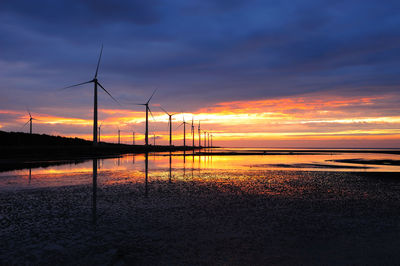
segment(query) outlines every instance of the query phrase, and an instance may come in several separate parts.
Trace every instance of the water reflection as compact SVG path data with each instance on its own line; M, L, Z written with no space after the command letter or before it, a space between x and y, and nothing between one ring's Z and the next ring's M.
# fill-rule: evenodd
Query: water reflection
M385 160L400 160L400 155L388 154L360 153L345 153L341 154L328 152L319 154L305 155L241 155L229 156L191 153L193 152L180 152L152 153L154 160L149 161L149 154L125 155L119 158L98 159L97 164L97 170L101 169L104 174L103 184L107 185L123 183L145 183L145 194L149 194L149 166L157 177L163 179L167 182L172 182L172 179L186 178L191 177L196 179L199 174L227 171L240 171L244 170L261 171L277 170L284 171L302 171L365 172L400 172L400 165L375 165L369 164L365 165L336 161L346 159ZM21 170L8 171L0 173L0 190L45 187L80 185L89 185L93 172L93 160L61 165L59 161L57 165ZM172 160L178 175L172 175ZM188 177L187 171L192 171ZM360 166L365 168L354 168Z
M95 226L97 223L97 169L98 163L97 159L93 159L92 182L92 221Z
M149 155L147 151L145 154L145 197L148 197L148 157Z
M172 154L173 153L169 152L169 183L173 182L172 181Z

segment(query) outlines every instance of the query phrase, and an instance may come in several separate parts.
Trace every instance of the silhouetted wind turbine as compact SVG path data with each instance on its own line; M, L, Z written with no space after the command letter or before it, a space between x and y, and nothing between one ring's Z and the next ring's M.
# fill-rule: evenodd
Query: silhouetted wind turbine
M148 113L149 111L154 120L154 116L153 116L151 111L149 107L149 103L152 98L157 90L158 89L155 89L150 97L146 103L142 104L135 104L138 105L142 105L146 107L146 120L145 137L145 145L148 146Z
M119 126L118 128L118 144L120 144L120 131L121 133Z
M186 147L186 124L188 124L187 121L186 123L183 115L183 120L182 124L181 124L176 128L178 128L183 125L184 127L183 126L184 130L183 143L184 145L182 146Z
M160 107L169 117L169 121L168 119L170 133L169 134L169 145L172 146L172 116L176 114L169 114L166 110L161 107Z
M198 131L199 145L199 149L201 146L201 132L200 125L200 121L199 119Z
M102 86L97 79L99 67L101 59L103 49L103 45L102 45L97 65L95 74L93 79L89 81L62 88L65 89L86 84L90 83L94 83L94 98L93 117L94 115L93 122L93 144L96 145L97 143L97 126L98 114L97 109L98 111L97 100L97 87L100 86L100 88L104 90L114 101L120 105L120 103Z
M98 128L98 143L102 142L101 141L101 129L103 121Z
M195 147L194 138L194 118L192 117L191 131L192 137L192 147L194 148Z
M133 140L132 145L135 145L135 133L133 130L132 135L132 142Z
M25 123L23 127L25 127L29 122L30 124L30 134L32 134L32 121L34 120L38 120L34 118L33 118L28 108L27 111L30 117L29 120Z

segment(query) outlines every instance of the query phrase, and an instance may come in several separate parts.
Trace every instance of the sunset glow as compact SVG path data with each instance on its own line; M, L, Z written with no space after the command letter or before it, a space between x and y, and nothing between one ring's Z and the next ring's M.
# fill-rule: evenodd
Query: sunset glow
M192 112L179 113L173 116L173 122L174 140L177 145L182 143L183 137L183 126L178 127L182 122L183 116L189 124L194 117L196 144L198 140L198 121L201 120L201 129L212 133L216 145L231 146L246 146L255 143L273 147L293 145L293 140L303 141L308 139L313 142L312 146L319 147L336 146L335 141L360 141L365 145L388 147L400 144L400 117L392 106L384 105L385 101L395 96L387 95L376 97L337 97L329 96L330 100L321 100L322 96L309 94L304 96L248 101L223 102ZM138 109L134 110L121 109L99 109L99 119L102 124L101 141L117 142L117 127L121 128L121 141L128 144L132 143L132 132L135 131L135 139L139 145L144 139L144 132L145 112ZM92 118L87 118L54 116L48 113L34 113L34 126L37 131L45 133L49 131L64 136L75 136L90 140L91 136ZM169 138L167 125L168 117L154 105L150 122L150 140L153 144L153 134L156 133L156 144L167 144ZM30 118L25 113L5 110L1 110L1 114L16 117L1 123L0 127L9 130L18 130L17 126L21 125ZM188 142L192 141L190 124L186 129L186 136Z

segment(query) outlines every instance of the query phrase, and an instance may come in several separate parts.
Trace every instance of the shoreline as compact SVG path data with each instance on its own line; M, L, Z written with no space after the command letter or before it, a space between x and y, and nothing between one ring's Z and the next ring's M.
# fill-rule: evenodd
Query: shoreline
M164 152L187 151L202 149L201 147L166 146L158 145L154 146L118 144L101 143L97 146L87 145L81 145L65 146L61 145L43 146L0 146L0 172L30 168L41 167L64 164L81 162L95 158L112 158L124 155L125 154L139 154L149 152Z
M400 154L400 151L382 150L314 150L264 150L244 152L241 151L237 152L230 151L224 152L218 151L214 152L211 150L220 147L206 148L208 147L176 146L166 146L158 145L154 146L118 144L100 143L98 146L86 145L62 146L64 145L42 146L0 146L0 172L50 166L55 165L80 163L95 158L114 158L119 157L125 154L142 154L148 152L167 152L188 151L191 153L183 154L172 154L172 156L247 156L290 155L318 155L344 153L362 153L391 154L395 155ZM358 162L358 164L370 164L372 163ZM356 161L349 161L347 162L356 164ZM388 164L385 160L382 164ZM164 153L160 156L167 156Z

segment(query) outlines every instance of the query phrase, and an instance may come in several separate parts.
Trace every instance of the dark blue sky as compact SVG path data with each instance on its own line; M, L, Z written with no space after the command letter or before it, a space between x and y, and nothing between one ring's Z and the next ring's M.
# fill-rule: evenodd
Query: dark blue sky
M56 112L65 113L67 109L72 115L92 103L92 85L59 92L58 88L92 79L101 44L104 44L103 60L100 69L100 80L116 98L123 102L142 102L157 86L159 90L154 100L169 109L190 111L222 101L250 100L328 91L343 95L376 95L382 93L395 93L399 90L400 78L400 1L309 1L305 0L255 1L246 0L200 1L179 0L167 1L140 1L14 0L1 0L0 8L0 109L25 109L26 104L32 109L58 108ZM101 106L113 108L117 106L103 94L101 100Z

